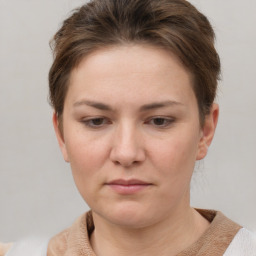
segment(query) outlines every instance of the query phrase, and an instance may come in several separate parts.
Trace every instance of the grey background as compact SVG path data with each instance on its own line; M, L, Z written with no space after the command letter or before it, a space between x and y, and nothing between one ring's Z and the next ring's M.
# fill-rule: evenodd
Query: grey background
M47 102L47 75L52 59L48 42L63 20L73 8L84 2L80 0L32 0L0 0L0 241L14 241L30 235L44 235L51 236L72 223L74 219L88 209L75 188L69 167L63 160L58 148L51 122L52 111ZM214 142L206 159L197 164L196 172L192 184L192 205L203 208L212 208L221 210L229 217L252 230L256 231L256 114L256 32L255 28L256 20L256 0L192 0L194 4L209 17L216 31L217 37L217 46L222 60L223 76L217 100L221 108L219 123Z

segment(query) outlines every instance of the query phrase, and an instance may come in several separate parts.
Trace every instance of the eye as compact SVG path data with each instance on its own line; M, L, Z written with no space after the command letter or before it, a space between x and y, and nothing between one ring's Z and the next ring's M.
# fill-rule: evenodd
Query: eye
M151 118L147 123L160 128L166 128L170 126L174 121L174 119L173 118L161 117L153 117L155 118Z
M89 127L94 128L100 128L107 124L111 123L110 122L107 118L101 117L95 117L97 118L93 118L82 120L82 123Z

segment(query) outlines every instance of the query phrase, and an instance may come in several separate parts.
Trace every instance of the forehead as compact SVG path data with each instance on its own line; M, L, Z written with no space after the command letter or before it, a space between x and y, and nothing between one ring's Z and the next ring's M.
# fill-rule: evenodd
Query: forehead
M177 57L169 51L149 45L122 45L98 50L85 57L72 72L70 82L69 90L68 94L75 98L85 94L99 97L102 96L115 99L115 93L118 98L121 95L128 99L128 95L135 100L138 96L153 97L163 97L168 91L173 94L182 98L186 94L191 93L192 89L192 77L189 71L185 68Z
M149 73L149 72L153 74L157 72L164 74L169 68L181 71L188 73L186 75L191 76L189 71L182 63L178 57L169 50L152 45L146 44L129 44L125 45L117 45L99 49L92 52L83 58L79 65L74 68L72 72L72 77L81 69L86 69L87 72L93 71L94 74L97 71L101 74L105 76L114 72L113 67L115 66L118 68L114 70L120 75L121 71L126 75L128 73L135 73L142 72ZM180 72L176 72L177 76Z

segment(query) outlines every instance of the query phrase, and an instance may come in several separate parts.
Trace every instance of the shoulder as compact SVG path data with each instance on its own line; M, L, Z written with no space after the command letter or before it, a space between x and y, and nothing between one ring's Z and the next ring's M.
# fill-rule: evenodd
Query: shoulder
M48 256L52 256L75 255L95 255L92 250L89 239L90 235L94 228L91 211L79 217L73 224L72 226L58 234L50 239L48 246L47 253Z
M225 253L224 256L241 256L239 255L249 256L256 255L256 233L254 233L244 228L241 228L236 235L230 244Z
M11 248L12 244L13 243L1 243L0 241L0 256L4 256L9 249Z
M52 238L51 238L49 242L47 251L47 255L51 256L54 255L64 255L67 249L67 243L70 229L66 229L58 234Z
M2 255L0 252L0 256L18 256L16 255L22 256L26 256L30 255L37 256L42 256L46 255L46 252L48 243L48 239L43 238L39 237L30 237L32 238L27 238L20 241L14 243L9 246L7 244L7 250L4 251Z

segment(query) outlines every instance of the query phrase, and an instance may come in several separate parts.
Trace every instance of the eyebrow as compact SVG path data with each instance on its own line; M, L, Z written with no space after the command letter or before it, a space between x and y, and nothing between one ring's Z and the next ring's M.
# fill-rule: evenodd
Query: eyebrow
M171 100L166 100L168 101L156 102L144 105L140 107L140 111L143 112L149 110L167 107L170 106L184 106L184 104L183 103ZM114 111L114 109L110 106L106 104L99 102L88 100L82 100L74 103L73 106L76 107L80 106L85 105L101 110L108 111Z
M148 110L161 108L171 106L184 106L184 104L183 103L171 100L166 100L168 101L158 102L152 103L144 105L140 107L140 111L146 111Z
M108 111L113 111L113 109L109 106L106 104L98 102L87 100L83 100L76 102L72 105L75 107L76 107L80 106L85 105L96 108L96 109Z

